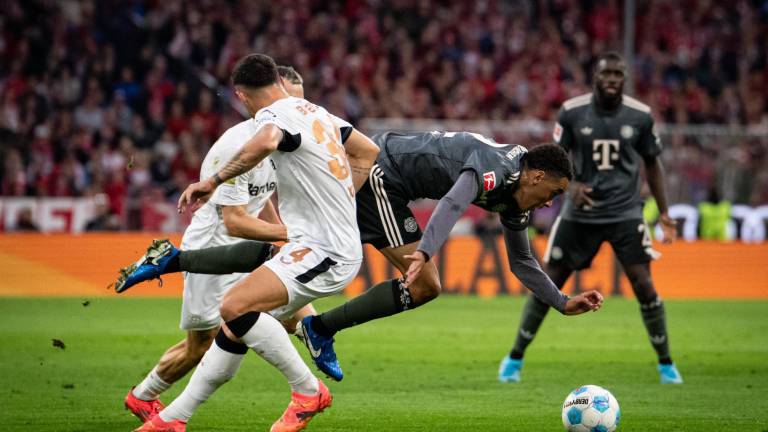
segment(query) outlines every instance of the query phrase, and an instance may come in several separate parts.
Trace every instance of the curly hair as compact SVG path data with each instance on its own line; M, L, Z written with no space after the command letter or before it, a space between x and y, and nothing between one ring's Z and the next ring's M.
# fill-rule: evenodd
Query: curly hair
M559 178L566 177L569 181L573 179L573 168L567 153L559 145L551 144L543 144L530 149L527 153L524 159L525 166L529 168L542 170L549 175Z
M277 66L272 58L263 54L250 54L240 59L236 64L231 75L232 84L235 86L242 86L252 88L257 88L264 87L277 82L278 78Z

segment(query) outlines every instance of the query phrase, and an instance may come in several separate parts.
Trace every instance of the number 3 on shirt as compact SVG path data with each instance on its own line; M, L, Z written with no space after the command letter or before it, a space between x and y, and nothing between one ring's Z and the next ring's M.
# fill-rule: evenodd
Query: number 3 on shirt
M332 157L328 164L329 169L334 176L339 180L343 180L348 177L350 172L344 148L339 144L340 136L338 129L330 130L317 119L313 123L312 127L315 140L320 144L325 144Z

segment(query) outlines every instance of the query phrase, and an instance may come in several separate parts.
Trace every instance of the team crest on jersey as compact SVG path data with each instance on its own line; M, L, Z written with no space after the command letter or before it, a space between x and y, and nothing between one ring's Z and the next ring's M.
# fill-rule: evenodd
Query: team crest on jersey
M483 190L485 191L489 191L494 189L495 188L496 178L495 172L492 171L490 172L483 173Z
M630 139L634 134L634 128L631 126L627 125L623 125L620 130L620 132L621 136L625 139Z
M553 132L553 137L555 141L559 143L561 139L563 130L563 128L559 123L555 123L555 126Z
M404 228L407 232L412 233L416 232L418 229L418 225L414 217L409 217L404 220Z

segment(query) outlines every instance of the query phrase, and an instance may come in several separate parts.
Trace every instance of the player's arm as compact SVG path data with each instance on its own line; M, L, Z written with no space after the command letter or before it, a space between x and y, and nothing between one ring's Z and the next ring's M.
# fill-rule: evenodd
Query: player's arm
M183 192L179 199L178 210L183 211L186 206L194 203L212 193L220 184L246 172L255 166L270 154L276 150L283 139L284 133L276 124L268 123L260 127L257 132L222 169L211 177L191 185Z
M462 172L456 182L448 192L438 203L426 226L424 234L415 253L404 257L413 260L406 274L406 287L417 278L423 266L442 246L449 236L453 227L477 195L478 191L478 182L476 172L469 170Z
M526 229L516 230L504 226L504 235L510 269L517 278L542 301L565 315L574 315L599 309L603 301L602 295L596 291L589 291L570 298L561 292L541 268L531 252L530 243Z
M660 214L659 221L661 224L664 235L664 243L672 243L676 238L677 234L676 227L676 221L669 216L668 211L668 205L665 187L665 178L663 165L659 157L644 157L647 180L651 192L656 201Z
M372 140L355 129L352 130L344 144L346 154L352 174L352 180L356 191L359 190L368 178L371 169L380 151L379 147L374 144Z
M668 211L668 203L666 194L664 168L659 156L662 150L662 143L655 131L653 117L648 114L646 127L636 145L636 149L643 157L646 173L647 181L652 194L656 201L660 214L659 220L661 224L664 235L664 243L672 243L676 238L677 234L676 229L676 221L669 216Z
M246 239L266 241L287 241L287 230L284 225L277 223L270 223L248 214L246 205L239 205L237 206L221 206L223 221L230 236L238 237Z
M274 224L283 224L277 213L273 204L272 199L269 199L265 204L262 210L258 216L258 218L264 221Z

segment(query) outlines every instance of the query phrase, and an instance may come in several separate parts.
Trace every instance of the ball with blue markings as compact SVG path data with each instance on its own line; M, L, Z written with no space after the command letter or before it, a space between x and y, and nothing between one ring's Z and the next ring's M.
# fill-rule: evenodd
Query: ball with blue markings
M618 402L614 396L607 390L595 385L585 385L578 388L569 393L562 406L562 419L566 430L570 432L612 432L616 430L619 424L621 414Z

